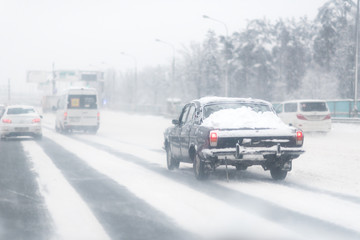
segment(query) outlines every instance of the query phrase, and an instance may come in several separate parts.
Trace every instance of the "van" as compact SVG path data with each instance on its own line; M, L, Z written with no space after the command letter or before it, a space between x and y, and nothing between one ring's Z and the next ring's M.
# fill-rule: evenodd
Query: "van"
M275 109L277 114L282 120L285 123L300 129L305 132L329 132L331 129L331 114L328 107L326 101L322 100L293 100L291 101L286 101L276 105Z
M70 88L60 95L57 104L56 111L56 115L55 130L58 132L71 132L77 130L91 133L95 133L98 131L100 124L100 114L99 109L98 98L96 89L92 88L80 87L82 88Z

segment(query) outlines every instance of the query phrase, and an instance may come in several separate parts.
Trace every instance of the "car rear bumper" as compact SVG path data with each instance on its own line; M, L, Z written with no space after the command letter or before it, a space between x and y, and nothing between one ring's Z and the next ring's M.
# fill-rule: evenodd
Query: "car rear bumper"
M297 157L305 152L301 147L282 147L279 145L271 147L257 147L259 148L251 147L243 147L238 145L238 146L234 148L214 149L203 149L201 152L205 159L209 159L214 158L225 160L236 161L240 162L243 161L265 161L270 158L276 159L277 158L285 158L292 159Z
M28 126L17 125L13 126L3 126L1 129L1 137L16 136L27 136L42 135L42 130L41 126L37 125L33 126Z
M331 131L331 121L329 120L325 121L300 121L295 124L295 128L296 127L300 129L304 132L327 132Z

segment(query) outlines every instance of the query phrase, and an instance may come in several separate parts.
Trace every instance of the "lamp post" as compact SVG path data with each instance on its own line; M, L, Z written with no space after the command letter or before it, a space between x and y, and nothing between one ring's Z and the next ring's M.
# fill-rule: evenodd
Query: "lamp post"
M217 22L221 24L225 27L226 32L225 47L225 78L224 85L225 91L225 97L228 97L228 65L227 48L227 42L229 34L228 35L228 30L227 25L223 22L217 19L215 19L206 15L203 15L203 18L211 20Z
M356 28L355 33L356 31L355 43L356 47L355 58L355 70L354 89L354 103L353 112L353 116L356 117L358 116L357 101L358 95L357 97L358 85L358 62L359 40L359 2L360 0L358 0L357 3L357 7L356 22L355 24Z
M134 102L133 100L133 104L135 103L136 106L137 99L136 99L137 95L136 92L137 94L137 59L134 55L128 54L124 52L122 52L119 54L133 58L134 62L134 84L133 97L135 100Z
M172 75L171 90L172 95L174 92L173 85L174 87L175 81L175 49L174 45L170 43L159 39L155 39L155 41L165 44L171 47L173 52L172 61Z

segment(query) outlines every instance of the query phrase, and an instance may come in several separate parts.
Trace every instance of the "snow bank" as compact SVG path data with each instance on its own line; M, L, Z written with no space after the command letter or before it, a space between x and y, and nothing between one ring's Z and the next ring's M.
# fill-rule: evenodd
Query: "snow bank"
M276 116L273 112L257 112L253 111L250 107L243 107L235 109L226 109L218 111L212 114L202 122L203 126L219 128L287 128L288 126L282 122L280 118Z

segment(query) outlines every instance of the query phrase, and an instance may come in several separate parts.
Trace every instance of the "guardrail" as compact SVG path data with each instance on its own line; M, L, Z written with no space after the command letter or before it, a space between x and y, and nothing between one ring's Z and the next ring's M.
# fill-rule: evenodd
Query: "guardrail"
M348 118L336 117L332 117L332 122L335 123L349 123L360 124L360 118Z

